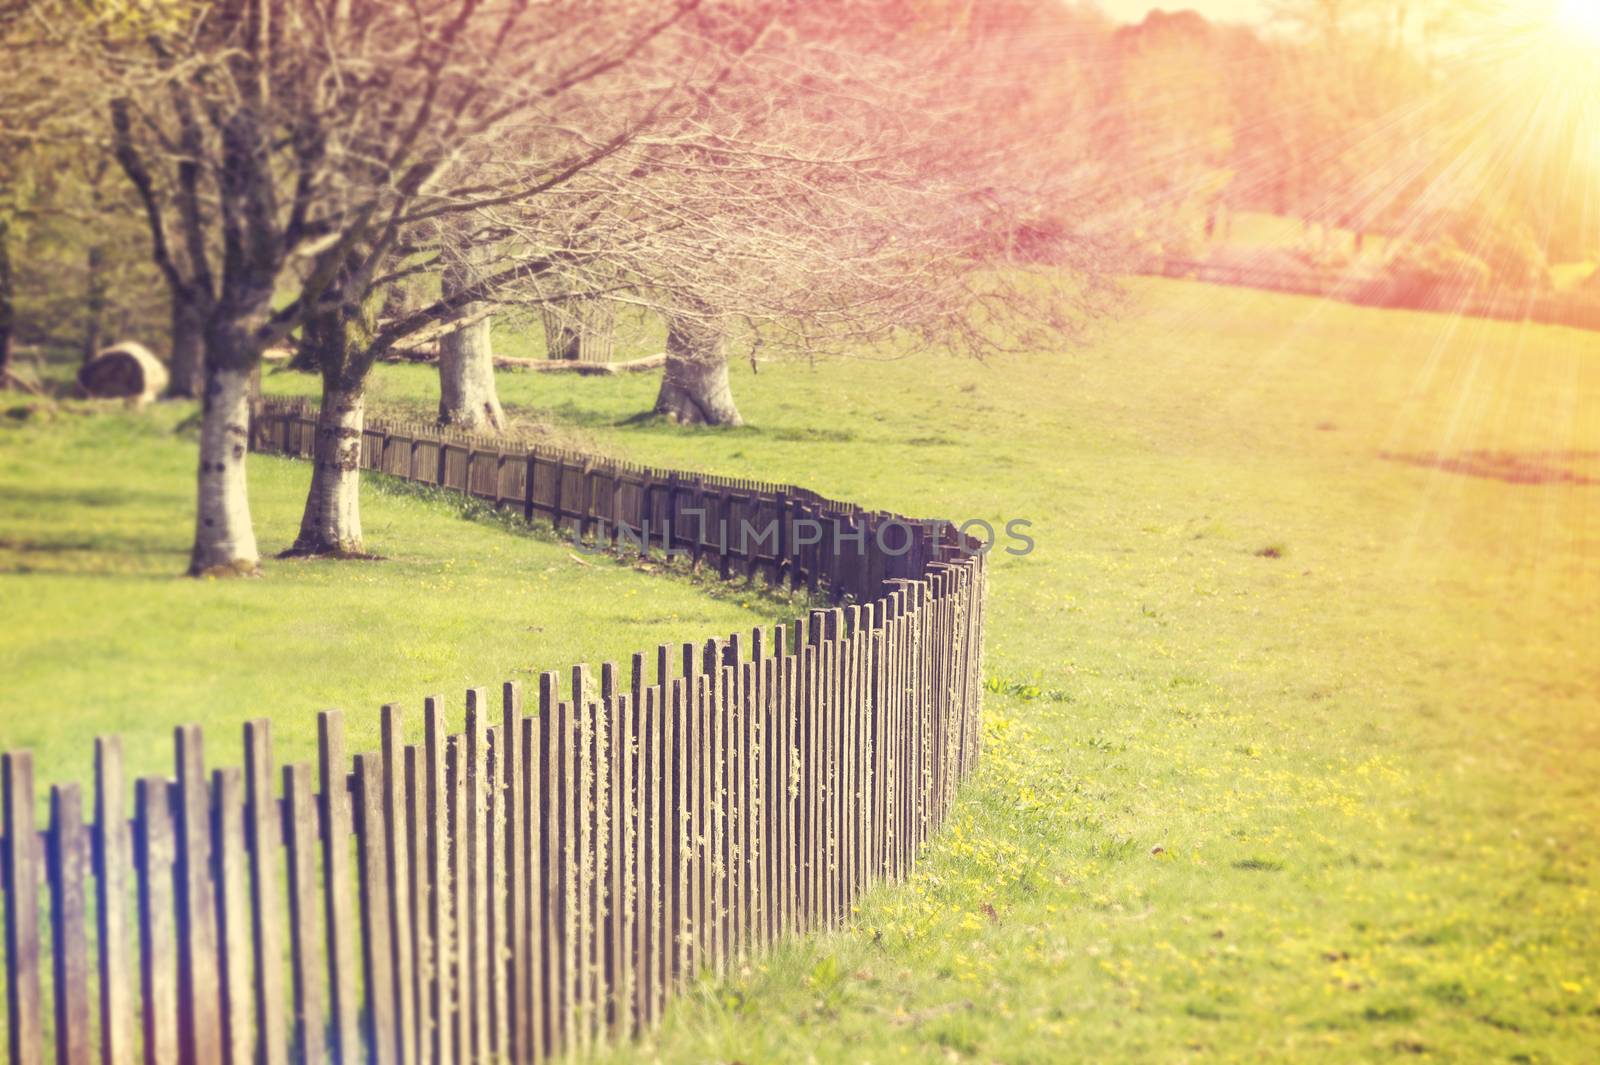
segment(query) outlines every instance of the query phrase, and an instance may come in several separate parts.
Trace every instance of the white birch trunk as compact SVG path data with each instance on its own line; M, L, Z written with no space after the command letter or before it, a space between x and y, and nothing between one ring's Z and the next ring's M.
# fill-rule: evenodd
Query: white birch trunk
M207 367L202 404L203 409L200 438L196 528L189 573L194 576L255 575L259 572L259 557L249 508L246 481L246 459L248 448L250 370Z

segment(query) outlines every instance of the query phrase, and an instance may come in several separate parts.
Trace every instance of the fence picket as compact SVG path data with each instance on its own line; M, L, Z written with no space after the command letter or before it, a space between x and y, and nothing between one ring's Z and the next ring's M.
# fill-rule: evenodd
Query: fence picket
M507 1056L512 1062L531 1060L528 956L529 944L527 917L528 854L525 843L528 821L525 791L525 760L521 685L508 681L502 687L502 733L501 776L496 778L496 787L504 787L504 810L501 853L505 871L504 915L507 953L497 969L505 981L507 1017Z
M177 944L174 873L175 846L168 781L158 777L141 779L136 786L136 813L138 824L139 900L142 1024L146 1065L160 1065L178 1060L178 1020L176 962ZM37 1053L13 1052L12 1062L38 1062Z
M285 857L288 877L289 929L293 999L293 1042L298 1060L309 1062L324 1060L324 1036L322 945L316 878L316 852L318 844L317 813L310 768L302 763L283 767Z
M450 897L452 869L450 863L450 779L447 772L447 744L442 696L430 696L424 702L423 772L425 796L421 807L425 819L426 945L426 971L428 976L429 1056L438 1065L451 1065L455 1060L451 1020L453 1004L453 963Z
M248 902L243 770L229 766L213 771L211 807L219 971L222 1006L220 1013L222 1058L231 1065L252 1065L256 1035L253 1019L252 936Z
M505 904L506 874L505 824L507 800L503 782L506 747L502 724L487 727L485 768L487 787L485 846L486 875L485 888L486 917L485 992L488 1017L487 1032L478 1056L506 1058L509 1026L507 972L503 963L510 951Z
M353 1060L361 1053L355 996L358 983L353 940L356 931L350 893L350 839L352 830L342 714L337 710L322 711L318 716L325 930L327 939L329 1005L331 1016L331 1054L339 1061Z
M244 724L245 774L245 847L250 870L250 912L253 955L253 1005L261 1065L286 1065L287 1053L283 995L283 951L278 854L282 832L280 812L272 793L272 755L270 723L262 718Z
M389 909L388 937L391 951L390 963L395 987L393 1006L395 1030L395 1050L398 1060L409 1063L416 1059L415 1000L409 837L407 814L408 804L403 715L401 707L387 703L380 709L380 729L385 866L384 873Z
M540 675L539 747L539 796L542 845L540 852L541 897L539 910L543 917L543 966L541 1015L546 1029L542 1045L547 1056L556 1056L562 1047L565 1029L562 1017L564 987L561 903L562 898L559 880L561 868L560 793L560 756L561 728L558 719L558 676L551 671Z
M633 751L635 744L632 697L624 693L612 695L609 713L610 726L611 802L611 874L608 885L610 923L608 937L608 980L610 988L610 1023L612 1034L626 1040L633 1034L634 969L632 948L637 898L634 892L635 827L633 811L634 781Z
M86 925L85 859L88 841L84 828L81 790L75 783L51 787L48 867L53 954L52 959L57 1065L88 1065L90 1054L89 964Z
M665 843L668 872L667 896L670 901L666 922L670 948L669 988L675 988L686 982L688 974L688 938L686 928L692 906L689 853L692 828L690 800L690 761L685 724L688 715L686 685L684 678L674 678L671 683L666 711L668 787L664 821L670 826L670 835Z
M177 888L179 948L178 959L179 1057L180 1065L214 1065L223 1058L220 1016L221 993L217 960L216 916L210 881L211 844L209 799L205 777L201 732L198 726L190 725L175 729L175 752L177 783Z
M359 855L359 882L362 935L362 972L366 993L365 1040L373 1065L395 1065L397 1054L396 992L390 917L390 883L382 756L374 752L355 756L355 825Z
M464 812L465 842L465 891L456 891L465 930L463 964L466 978L457 986L463 1003L462 1022L468 1030L464 1060L485 1060L489 1052L489 1012L488 863L487 818L488 793L487 738L487 691L481 687L467 691L466 730L464 736L465 774Z
M572 753L574 773L572 794L573 830L571 849L574 863L570 896L575 900L568 929L574 943L574 972L571 978L574 990L575 1050L585 1054L592 1045L595 979L593 961L594 901L594 812L593 721L592 704L586 699L583 678L575 672L570 705L574 749Z
M98 845L95 865L99 955L99 998L102 1065L133 1065L135 1055L130 974L127 901L128 893L127 874L134 861L124 805L124 780L120 741L113 737L98 737L95 741L95 816ZM20 1060L13 1052L12 1061Z
M404 803L403 818L408 858L405 871L410 909L406 919L411 955L411 983L409 993L413 1007L411 1034L412 1060L422 1062L433 1060L431 1046L433 1022L432 1017L428 888L428 860L427 765L423 748L410 743L404 747Z
M445 748L447 802L448 888L443 894L448 906L449 940L440 961L450 972L450 987L454 993L440 1017L440 1023L445 1026L450 1058L464 1065L471 1062L472 984L470 969L470 903L465 886L468 882L468 797L466 736L447 737Z

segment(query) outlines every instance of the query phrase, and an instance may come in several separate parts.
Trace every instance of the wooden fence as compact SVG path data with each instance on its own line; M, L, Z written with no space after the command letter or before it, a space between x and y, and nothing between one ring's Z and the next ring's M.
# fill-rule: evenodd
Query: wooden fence
M527 708L518 683L466 692L464 731L447 735L445 700L427 698L419 714L383 707L380 751L349 757L338 711L320 714L318 765L275 765L268 721L244 727L242 766L207 770L199 727L176 729L174 776L136 780L131 811L117 740L97 739L93 795L67 784L49 788L47 822L40 830L30 755L15 751L0 758L8 1046L11 1063L203 1063L536 1061L622 1038L659 1018L670 996L701 973L720 974L781 939L839 925L863 890L907 874L978 756L985 559L968 545L924 535L916 553L890 555L869 535L871 560L841 565L790 539L770 554L682 537L676 507L787 507L843 529L878 529L886 519L791 488L645 471L378 427L368 438L367 463L583 527L623 514L664 518L670 544L716 553L723 570L823 583L851 601L782 626L635 654L626 675L614 665L543 673ZM294 451L306 412L264 409L251 432L256 446ZM907 557L920 569L898 577Z
M363 429L362 468L469 494L498 506L520 510L528 521L542 520L608 547L689 558L695 566L714 563L724 579L741 576L830 595L837 602L875 600L888 581L921 579L931 563L964 557L970 549L952 524L869 511L795 486L638 466L555 449L510 446L505 440L373 419ZM251 446L257 450L310 458L315 454L318 412L300 402L261 406L252 419Z

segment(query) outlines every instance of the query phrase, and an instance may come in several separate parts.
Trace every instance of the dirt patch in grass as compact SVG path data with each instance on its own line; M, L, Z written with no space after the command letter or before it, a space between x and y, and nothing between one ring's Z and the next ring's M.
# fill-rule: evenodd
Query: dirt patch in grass
M1385 460L1520 485L1600 485L1600 451L1562 450L1524 452L1469 450L1456 455L1432 454L1408 454L1380 452L1379 457Z

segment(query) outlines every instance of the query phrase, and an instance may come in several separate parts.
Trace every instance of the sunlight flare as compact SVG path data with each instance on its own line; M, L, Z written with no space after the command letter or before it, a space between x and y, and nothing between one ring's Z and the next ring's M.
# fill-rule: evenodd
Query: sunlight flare
M1561 0L1557 13L1557 21L1562 29L1572 31L1583 36L1587 43L1600 47L1600 0Z

